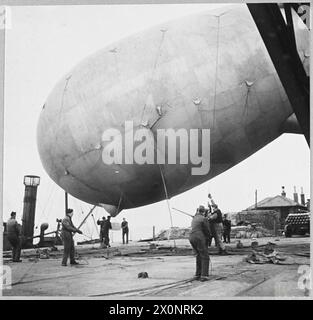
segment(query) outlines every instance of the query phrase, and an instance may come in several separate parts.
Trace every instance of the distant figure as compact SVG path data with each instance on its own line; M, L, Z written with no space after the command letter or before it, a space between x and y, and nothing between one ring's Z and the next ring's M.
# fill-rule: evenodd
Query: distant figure
M128 223L125 218L123 218L123 222L121 224L122 232L122 236L123 244L125 244L125 234L126 236L126 244L128 244L128 236L129 232Z
M15 262L20 262L23 260L20 260L21 249L20 228L18 223L16 220L16 212L11 211L11 218L7 221L7 236L8 240L12 247L12 261Z
M71 233L76 233L82 234L82 231L81 231L74 226L72 222L73 211L74 210L70 208L66 210L66 215L64 219L62 221L62 233L61 233L64 246L64 251L63 255L62 266L67 266L67 261L69 256L70 258L70 264L75 265L79 264L75 261L75 250L73 238L73 234Z
M223 219L223 237L224 243L230 243L231 224L231 221L227 219L227 214L224 214Z
M97 223L99 226L100 224L100 243L102 247L103 245L104 238L103 233L103 229L105 221L106 220L104 216L103 215L102 220L98 220Z
M210 259L208 251L208 239L210 232L208 219L204 217L205 211L204 206L199 206L195 215L192 221L191 230L189 238L190 244L191 242L192 247L196 254L196 272L194 278L195 280L206 281L210 278L208 277L209 269L209 265Z
M111 217L112 216L108 216L106 220L104 221L102 231L103 229L103 238L104 248L110 247L109 230L112 229L112 226L110 221Z

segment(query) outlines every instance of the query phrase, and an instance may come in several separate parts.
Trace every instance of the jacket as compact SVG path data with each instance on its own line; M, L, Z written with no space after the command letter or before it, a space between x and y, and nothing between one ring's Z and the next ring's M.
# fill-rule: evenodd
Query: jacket
M107 233L109 232L109 229L112 229L112 225L110 221L108 219L106 220L105 220L102 226L102 232L106 234Z
M223 224L224 230L229 231L231 230L231 221L227 219L225 219L224 221L223 219Z
M221 211L218 209L212 213L210 217L210 219L211 217L210 222L215 223L222 223L223 220Z
M204 216L200 214L196 214L193 219L192 221L191 228L191 233L189 234L198 233L202 233L206 238L210 236L210 228L208 219L204 217Z
M16 220L17 219L11 218L10 218L7 223L6 228L7 228L7 232L8 236L13 236L13 235L18 237L20 234L20 232L18 224Z
M128 230L128 222L127 221L123 221L121 224L121 227L124 232L127 232Z
M68 233L77 232L78 230L73 224L71 218L69 216L65 216L65 217L62 221L62 232Z

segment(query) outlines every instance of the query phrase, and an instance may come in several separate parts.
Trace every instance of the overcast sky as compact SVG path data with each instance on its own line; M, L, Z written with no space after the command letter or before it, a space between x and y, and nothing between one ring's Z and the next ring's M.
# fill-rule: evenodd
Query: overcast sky
M4 220L8 219L11 211L17 211L17 216L20 221L22 217L24 187L23 176L29 174L41 176L41 183L38 189L38 197L35 226L39 226L43 222L49 222L51 232L56 226L55 219L64 216L64 191L53 182L43 169L37 149L36 138L36 128L41 109L48 95L58 80L82 59L114 41L158 23L192 13L210 9L211 5L189 5L75 6L47 6L11 7L12 28L6 31L5 93L4 190ZM185 193L171 199L171 206L193 214L197 205L206 203L208 191L212 193L214 198L224 212L241 211L254 203L255 190L258 189L258 200L280 194L282 184L286 187L287 196L292 198L293 186L297 186L298 192L303 185L307 198L309 195L309 149L302 135L285 134L252 156L221 175ZM170 219L166 203L162 202L144 207L124 211L112 222L121 222L124 216L129 222L131 239L137 239L152 236L152 226L155 225L157 231L170 227ZM74 208L76 213L73 220L77 226L92 206L69 196L69 206ZM189 226L191 221L189 217L173 212L174 226ZM87 236L96 236L96 229L91 217L82 229ZM108 214L102 209L98 207L94 214L96 219ZM114 232L113 241L120 241L120 232ZM77 240L88 239L84 236L76 236Z

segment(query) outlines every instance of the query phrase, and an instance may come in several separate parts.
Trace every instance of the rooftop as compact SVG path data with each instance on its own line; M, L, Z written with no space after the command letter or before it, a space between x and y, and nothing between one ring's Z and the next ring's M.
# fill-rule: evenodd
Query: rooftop
M272 197L268 197L262 200L257 203L257 208L267 208L286 207L293 207L306 208L306 207L286 197L281 195L279 195ZM255 209L255 204L247 208L247 210Z

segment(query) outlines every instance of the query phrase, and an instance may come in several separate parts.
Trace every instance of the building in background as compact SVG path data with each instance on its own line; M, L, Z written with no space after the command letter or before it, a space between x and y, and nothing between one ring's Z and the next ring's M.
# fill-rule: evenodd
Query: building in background
M249 207L245 211L251 212L256 211L255 213L260 210L269 210L273 212L277 212L280 225L279 228L283 228L284 226L285 220L289 213L294 213L307 212L309 211L305 201L305 196L302 188L300 198L301 203L298 202L299 198L295 188L293 196L294 198L293 200L288 198L285 191L284 187L282 187L281 195L277 195L273 197L268 197L256 203Z

